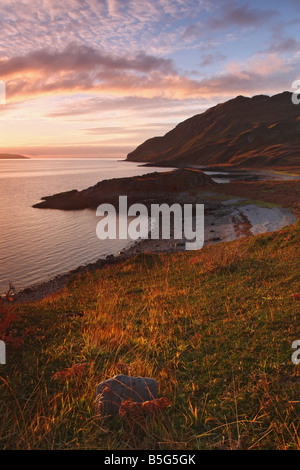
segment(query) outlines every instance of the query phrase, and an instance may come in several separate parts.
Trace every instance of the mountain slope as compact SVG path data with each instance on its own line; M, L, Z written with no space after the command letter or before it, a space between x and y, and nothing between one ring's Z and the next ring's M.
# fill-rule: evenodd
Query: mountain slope
M276 166L293 166L300 165L300 106L292 104L290 91L272 96L260 95L249 98L241 96L210 108L202 114L196 115L182 122L164 136L150 139L139 146L127 156L127 161L135 161L161 163L177 166L184 164L213 165L229 165L249 167Z

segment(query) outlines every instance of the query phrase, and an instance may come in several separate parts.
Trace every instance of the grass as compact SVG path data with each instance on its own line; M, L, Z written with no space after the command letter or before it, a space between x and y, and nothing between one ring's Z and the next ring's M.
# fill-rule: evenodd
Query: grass
M0 448L5 449L257 449L300 449L300 405L299 396L300 368L291 361L293 340L300 339L299 316L299 301L291 295L299 291L299 242L300 226L299 222L277 232L204 247L201 251L159 255L142 254L120 264L72 278L64 290L41 301L30 304L0 308L0 333L7 341L7 365L0 365ZM159 382L159 396L167 397L173 404L158 416L134 427L118 417L102 419L94 412L95 388L100 381L120 373L154 377Z
M299 180L291 180L289 181L272 181L250 182L233 182L226 184L214 186L214 191L221 194L224 199L229 196L242 197L250 200L254 200L267 207L266 203L268 203L270 207L284 207L290 209L299 215L300 213L300 187Z

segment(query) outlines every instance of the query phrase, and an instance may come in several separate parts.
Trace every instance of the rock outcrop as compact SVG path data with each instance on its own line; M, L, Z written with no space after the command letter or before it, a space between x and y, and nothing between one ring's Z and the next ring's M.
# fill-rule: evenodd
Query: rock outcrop
M117 205L119 196L121 195L128 196L129 203L140 202L151 199L159 199L164 197L173 196L179 193L209 185L216 185L214 181L200 170L185 168L164 172L157 172L139 176L113 179L101 181L94 186L81 191L74 190L49 196L43 197L41 202L34 205L33 207L40 208L47 208L67 210L72 210L88 208L94 208L103 203L109 203Z

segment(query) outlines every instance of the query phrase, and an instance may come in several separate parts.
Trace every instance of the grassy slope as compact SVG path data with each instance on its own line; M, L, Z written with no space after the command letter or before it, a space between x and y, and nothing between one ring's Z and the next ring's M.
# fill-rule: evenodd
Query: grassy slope
M299 290L299 242L300 222L293 226L273 233L207 247L197 252L169 255L140 255L119 265L72 279L62 292L37 303L14 307L15 317L6 331L8 346L6 366L0 366L0 397L5 406L1 406L0 447L5 448L39 448L46 449L71 448L128 449L132 448L201 449L227 448L262 449L299 449L299 397L300 367L291 363L292 341L300 339L299 318L299 302L291 296ZM148 376L158 379L161 396L168 396L174 405L153 421L129 428L120 418L101 420L94 413L95 387L97 383L118 373ZM82 375L60 381L52 379L52 374L70 367L75 363L88 363ZM294 209L298 209L297 187L284 183L283 189ZM274 187L266 193L269 199L276 196ZM12 347L18 346L16 337L24 341L20 347Z

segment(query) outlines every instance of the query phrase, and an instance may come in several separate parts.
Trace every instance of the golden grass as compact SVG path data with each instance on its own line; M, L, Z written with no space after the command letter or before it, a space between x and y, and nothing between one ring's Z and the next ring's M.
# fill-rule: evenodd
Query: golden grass
M0 366L0 448L5 449L288 449L300 449L299 423L300 409L299 394L300 368L291 361L291 343L300 336L299 321L299 299L294 294L299 293L299 242L300 222L277 232L206 247L199 251L164 255L141 254L123 263L73 278L61 292L35 303L11 307L0 312L0 324L13 312L15 321L6 324L5 334L22 341L8 345L7 366ZM103 419L95 412L95 387L101 381L121 373L153 377L159 382L159 396L169 398L171 405L141 426L129 426L120 416Z

